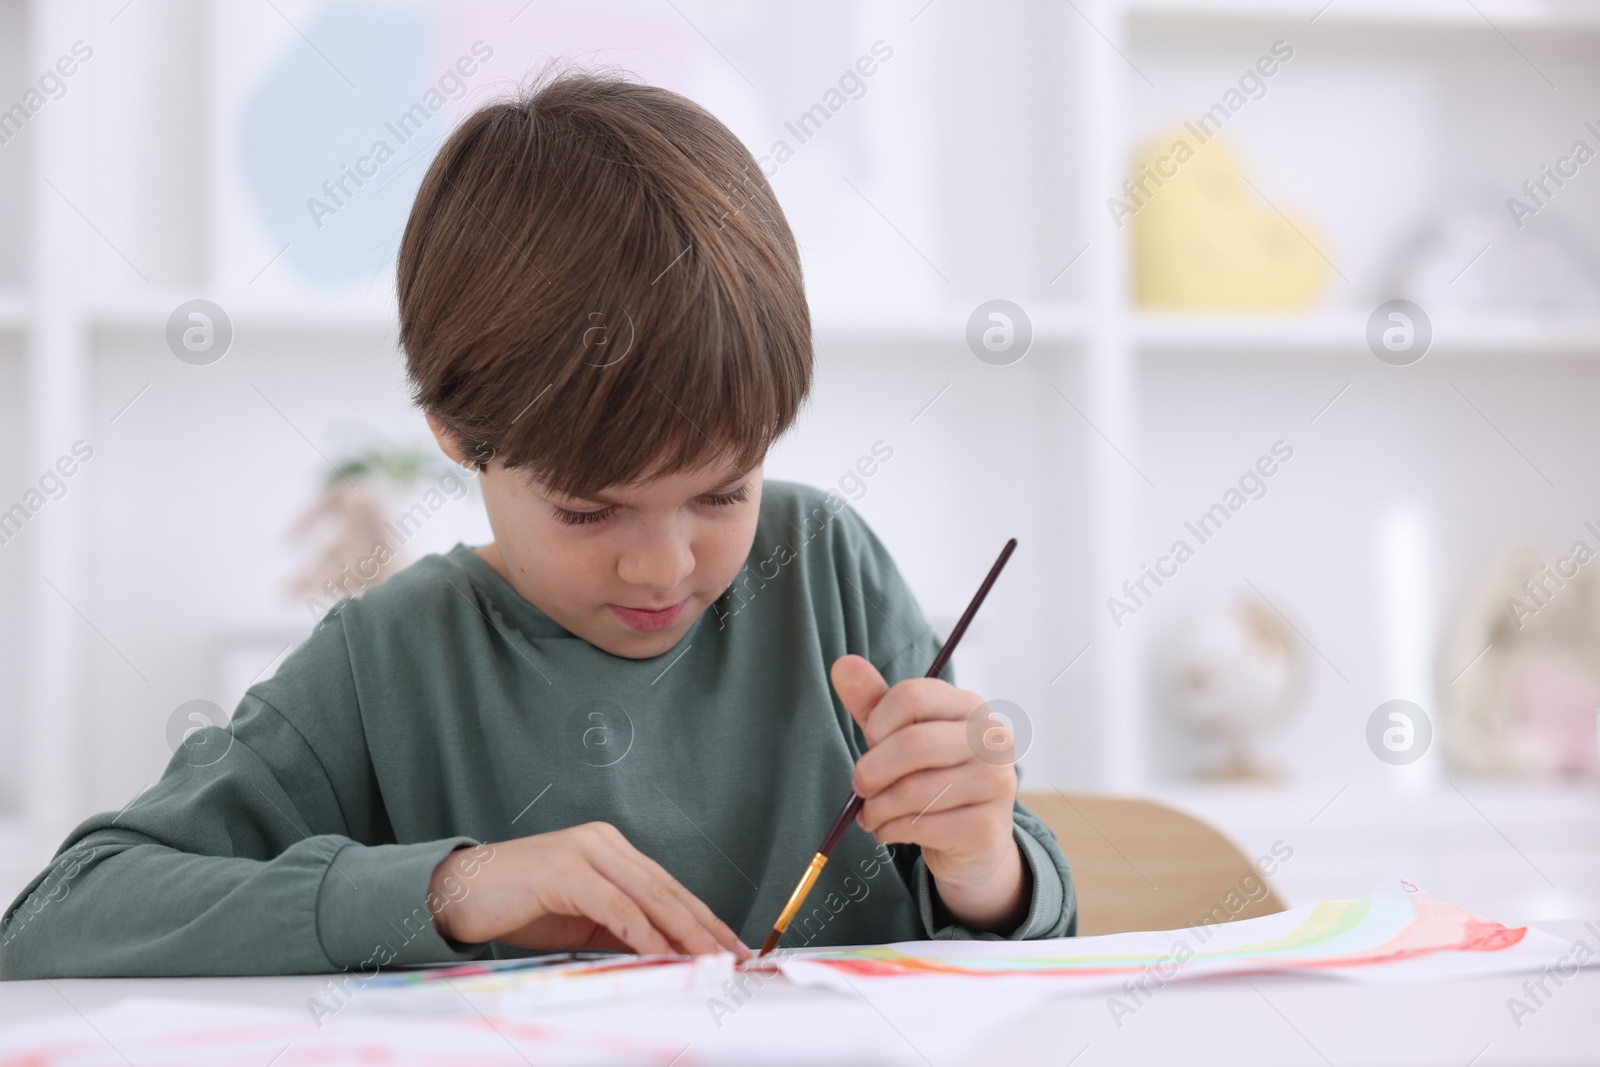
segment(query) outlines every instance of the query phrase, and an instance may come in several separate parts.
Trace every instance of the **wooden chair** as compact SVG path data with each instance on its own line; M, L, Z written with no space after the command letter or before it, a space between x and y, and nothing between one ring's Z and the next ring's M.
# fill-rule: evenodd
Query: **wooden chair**
M1078 935L1092 935L1134 930L1178 929L1203 923L1251 918L1283 911L1283 903L1250 860L1210 825L1174 809L1148 800L1088 794L1021 793L1021 802L1053 830L1069 863L1078 898Z

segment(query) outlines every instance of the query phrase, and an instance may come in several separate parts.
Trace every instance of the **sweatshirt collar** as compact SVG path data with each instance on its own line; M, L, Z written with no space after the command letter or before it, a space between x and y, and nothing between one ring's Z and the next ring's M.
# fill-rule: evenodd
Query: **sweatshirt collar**
M529 601L508 582L470 546L459 541L445 556L466 573L474 586L483 592L501 615L531 638L574 638L574 635Z

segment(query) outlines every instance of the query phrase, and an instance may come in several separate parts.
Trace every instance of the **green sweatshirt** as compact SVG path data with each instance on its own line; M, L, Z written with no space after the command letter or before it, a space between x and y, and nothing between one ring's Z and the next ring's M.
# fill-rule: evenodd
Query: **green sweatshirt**
M841 498L789 482L766 481L748 566L673 649L645 661L613 657L571 634L521 596L466 544L425 558L332 610L271 678L249 688L229 726L191 734L154 785L124 809L85 820L0 920L0 978L304 973L533 954L501 943L467 944L441 938L424 907L431 871L453 849L606 820L698 896L751 946L762 942L850 790L864 738L829 686L827 666L846 652L865 655L891 683L924 674L939 644L882 543ZM794 947L995 936L950 922L916 846L883 846L851 824L782 944ZM1012 940L1074 934L1075 902L1066 861L1048 828L1018 804L1013 829L1032 879L1032 904Z

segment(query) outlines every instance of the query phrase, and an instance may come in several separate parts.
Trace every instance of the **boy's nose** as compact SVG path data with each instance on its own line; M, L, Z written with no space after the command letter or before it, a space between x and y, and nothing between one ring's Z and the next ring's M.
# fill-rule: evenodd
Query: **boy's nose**
M623 553L618 562L618 576L628 584L665 593L676 589L694 570L694 556L687 542L678 538L664 537L639 543Z

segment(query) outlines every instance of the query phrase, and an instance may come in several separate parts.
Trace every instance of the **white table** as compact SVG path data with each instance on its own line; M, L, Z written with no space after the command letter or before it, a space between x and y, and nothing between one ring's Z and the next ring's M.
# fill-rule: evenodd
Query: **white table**
M1429 984L1375 985L1302 977L1266 977L1178 982L1161 989L1118 1027L1103 995L1059 999L1037 1009L993 1038L964 1062L1085 1067L1113 1064L1254 1065L1470 1067L1600 1065L1600 969L1592 968L1567 981L1518 1027L1507 1006L1508 997L1525 997L1521 987L1528 976ZM89 1011L133 995L243 1003L300 1011L328 978L324 974L257 978L77 979L0 983L0 1024ZM818 998L838 1001L838 994L775 982L758 995L762 1010L775 1011ZM948 1050L917 1047L918 1033L899 1034L907 1062L949 1063ZM1560 937L1596 941L1577 921L1537 924ZM705 995L677 995L684 1011L705 1013Z
M1108 1064L1228 1065L1370 1067L1546 1067L1600 1064L1600 969L1588 968L1558 990L1531 1016L1523 1016L1519 1030L1506 1004L1530 976L1423 984L1377 985L1298 977L1206 980L1167 986L1117 1028L1102 996L1057 1001L1034 1013L975 1062L1093 1066ZM1577 920L1534 924L1573 941L1581 937L1599 949Z

